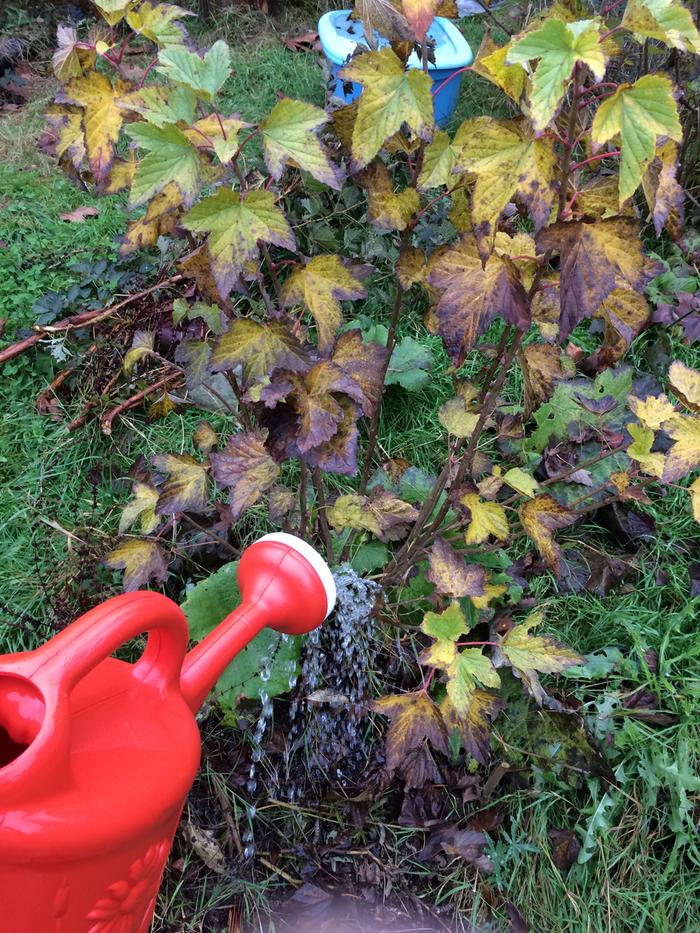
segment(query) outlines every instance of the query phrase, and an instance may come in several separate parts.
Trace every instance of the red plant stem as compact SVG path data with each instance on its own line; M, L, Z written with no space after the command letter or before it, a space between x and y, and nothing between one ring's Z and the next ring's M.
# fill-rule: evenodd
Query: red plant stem
M231 161L234 162L237 160L246 144L259 132L257 127L251 131L239 145L236 151L232 156Z
M112 431L112 424L115 418L123 412L134 406L144 399L147 395L169 383L175 383L180 384L183 379L182 374L178 372L172 372L157 382L147 387L109 411L101 420L101 429L104 434L111 435Z
M559 197L557 218L561 217L565 207L569 179L571 172L571 161L578 118L578 104L581 93L581 66L578 62L573 69L573 83L572 100L566 134L567 142L562 153L561 162Z
M143 88L146 78L151 71L156 65L158 62L158 57L156 56L149 64L145 70L143 74L139 83L139 89Z
M616 89L618 88L618 84L614 82L601 81L591 85L589 85L583 89L583 92L591 92L599 89L608 87L611 88Z
M578 109L581 110L591 105L597 101L603 100L613 96L614 92L608 92L599 95L595 95L582 102L578 105Z
M627 0L614 0L614 2L608 6L602 7L600 11L600 17L607 16L615 9Z
M599 40L599 44L603 43L608 37L617 32L623 29L625 29L628 27L621 25L623 24L618 24L600 36Z
M450 196L452 194L452 190L446 191L431 199L422 209L418 211L409 225L411 229L415 228L419 220L429 209L433 205L446 197Z
M473 70L471 66L465 66L455 71L438 85L432 89L432 96L435 97L439 94L442 89L454 79L468 71Z
M619 150L615 150L611 151L607 151L590 157L580 162L572 164L569 169L573 172L587 165L606 158L611 158L618 157L622 154Z
M424 682L422 689L425 693L428 691L430 684L436 672L436 668L431 668L430 672Z

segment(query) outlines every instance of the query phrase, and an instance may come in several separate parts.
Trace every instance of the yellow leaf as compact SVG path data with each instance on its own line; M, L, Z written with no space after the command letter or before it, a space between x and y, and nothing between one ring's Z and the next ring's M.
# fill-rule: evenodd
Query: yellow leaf
M529 97L534 127L539 132L543 131L556 115L566 91L566 87L576 63L581 62L588 66L597 81L602 81L606 71L607 55L600 41L600 21L596 19L566 23L554 18L548 18L539 29L531 31L514 41L506 59L508 64L524 63L538 59Z
M418 69L410 69L406 72L401 61L389 47L378 51L360 55L342 69L340 79L358 82L364 86L364 91L360 98L352 139L353 170L364 167L375 157L387 139L400 130L403 123L407 123L411 130L423 139L429 139L432 134L434 121L431 78Z
M470 513L470 519L467 529L465 538L467 545L484 543L491 535L499 541L506 541L509 535L509 526L505 509L499 503L483 501L477 493L467 493L459 496L459 501Z
M523 470L519 468L511 468L503 476L504 482L517 492L530 498L534 497L536 491L539 487L535 479Z
M471 67L474 72L497 86L509 97L515 102L519 103L526 85L527 75L525 70L520 64L510 65L506 63L506 58L512 47L512 41L499 48L488 33L485 34L475 60Z
M171 182L164 188L162 192L151 199L144 215L136 220L130 222L121 243L119 255L126 256L139 249L155 246L160 236L170 234L174 231L179 219L182 207L182 193L176 184Z
M657 237L666 228L674 240L679 241L683 232L685 191L676 178L679 165L679 144L668 138L663 144L657 147L656 154L647 168L642 179L643 192L651 213Z
M135 590L144 585L152 579L162 582L167 579L167 563L164 552L155 541L140 539L127 539L110 552L105 559L106 566L124 571L123 582L123 589L128 592Z
M676 361L671 364L669 371L669 383L674 393L687 408L694 412L700 412L700 372L684 365L681 361Z
M449 696L445 696L440 706L443 719L449 731L458 735L463 746L469 755L481 764L487 764L489 756L491 723L505 706L503 700L495 694L475 688L463 704L460 713L456 710Z
M416 186L421 190L427 190L444 186L448 186L456 180L452 175L459 150L459 146L453 144L449 136L445 131L439 130L435 134L433 139L425 149L422 167Z
M580 655L568 648L561 645L549 636L531 636L528 631L542 622L541 613L533 613L521 624L510 629L502 639L502 651L513 666L521 671L537 671L541 673L558 673L569 667L583 663L584 659Z
M692 14L677 0L628 0L621 24L637 36L660 40L667 45L685 52L700 54L700 36L693 20Z
M426 574L426 578L435 585L438 593L451 595L456 598L484 595L485 590L486 576L484 568L476 564L468 564L443 538L437 537L432 547L429 556L429 568Z
M633 443L627 448L627 455L638 462L642 471L652 476L661 477L663 472L664 464L664 455L660 453L651 453L651 448L654 442L654 432L649 428L633 424L627 424L627 430L633 439Z
M47 108L46 115L47 122L52 126L56 135L56 156L61 162L65 157L78 172L81 168L86 155L84 135L82 123L82 111L76 107L66 107L53 104Z
M658 430L664 422L676 414L674 407L669 401L664 393L658 397L650 396L643 400L631 395L628 400L630 408L643 425L647 428L654 430Z
M420 250L413 247L408 247L399 256L396 266L396 272L402 287L407 290L414 284L422 283L425 279L426 265L426 255Z
M471 601L475 608L482 610L488 609L490 604L502 596L507 592L507 587L502 584L487 584L484 596L478 597L471 597Z
M517 195L528 206L536 231L548 224L556 191L555 181L558 158L551 139L535 137L527 120L510 121L484 116L467 120L458 128L453 144L459 151L457 163L460 169L477 175L472 197L473 222L479 227L481 237L485 240L495 235L497 222L507 204Z
M195 147L212 147L222 164L226 164L236 152L238 148L240 130L251 125L235 117L223 117L219 118L215 115L210 115L197 121L189 128L183 129L183 133Z
M363 283L373 268L366 266L353 266L345 264L338 255L321 255L313 258L304 266L297 267L285 281L282 290L282 305L286 308L302 303L312 314L318 329L318 346L324 352L332 347L343 320L341 300L357 300L367 296L367 290Z
M80 106L83 110L82 119L89 165L97 184L102 184L108 175L114 160L116 145L123 120L123 111L116 105L116 98L123 96L124 86L120 83L114 88L106 76L95 71L88 76L72 78L57 99Z
M110 26L114 26L121 21L129 9L136 4L136 0L94 0L95 5Z
M663 482L674 482L687 475L700 466L700 418L684 415L677 415L663 425L663 430L675 442L666 455L664 462L662 477Z
M447 669L447 694L450 699L457 714L462 716L467 713L472 693L478 684L494 687L500 687L500 678L491 661L485 656L480 648L466 648L457 655Z
M283 97L275 105L267 119L260 125L265 161L273 178L279 181L285 164L290 164L310 173L313 177L332 188L340 190L343 180L343 174L329 159L317 135L318 130L329 118L325 111L312 104Z
M401 767L409 753L422 747L425 741L429 741L435 749L448 756L449 752L446 729L440 711L424 690L395 696L383 696L372 704L375 711L389 718L391 722L386 739L386 766L389 771L393 771Z
M577 520L577 516L559 503L550 494L543 494L524 503L520 508L519 512L522 525L527 534L535 544L539 552L553 572L558 576L560 569L561 550L553 537L553 531L570 525Z
M420 205L420 198L415 188L409 187L400 192L395 192L393 182L385 165L381 161L376 161L358 176L358 182L368 189L368 219L381 230L404 230L412 219Z
M619 134L622 154L620 167L619 196L621 205L636 192L645 171L655 154L657 137L665 135L678 142L682 141L682 132L671 80L664 75L645 75L633 84L621 84L614 94L603 101L595 114L591 131L594 144L600 146Z
M205 465L184 454L165 454L154 456L153 461L154 467L161 472L166 473L168 477L161 490L156 512L161 515L170 515L187 511L203 511L208 503L208 495L207 470Z
M694 482L687 488L691 499L692 513L695 520L700 523L700 476L694 480Z
M118 531L120 535L125 533L138 519L141 534L149 535L156 529L162 519L154 512L160 493L147 483L135 481L132 488L132 499L124 508L120 518Z
M472 398L460 392L457 396L447 401L439 408L438 419L448 432L456 437L466 438L471 436L479 420L480 414L472 408Z
M423 650L419 657L419 663L424 666L435 667L445 670L452 664L456 657L458 650L454 642L446 640L438 640L433 643Z

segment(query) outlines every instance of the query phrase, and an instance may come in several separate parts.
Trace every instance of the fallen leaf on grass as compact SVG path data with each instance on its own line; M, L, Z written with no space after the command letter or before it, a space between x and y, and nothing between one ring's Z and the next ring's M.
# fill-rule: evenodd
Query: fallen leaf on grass
M285 37L283 40L285 46L294 52L309 52L320 51L320 47L319 36L317 32L308 32L298 35Z
M576 862L580 849L580 843L578 838L573 830L565 829L550 829L549 836L552 843L552 860L555 866L561 871L566 871Z
M61 220L74 223L84 223L86 218L90 216L95 216L99 215L99 210L96 208L88 206L83 206L69 212L62 212L59 216Z
M448 826L430 836L422 850L415 857L422 862L430 860L441 851L449 856L462 858L484 872L489 872L493 870L493 862L483 853L488 842L488 838L485 833L467 829L460 830L455 826Z
M224 874L226 870L226 858L213 832L201 828L188 821L184 828L185 837L197 855L209 869L217 874Z

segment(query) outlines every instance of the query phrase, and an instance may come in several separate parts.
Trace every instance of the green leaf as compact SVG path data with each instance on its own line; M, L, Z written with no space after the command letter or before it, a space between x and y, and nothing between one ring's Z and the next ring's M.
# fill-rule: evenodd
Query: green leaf
M539 59L532 81L530 100L533 123L537 131L543 131L557 114L575 65L580 62L588 66L597 81L603 81L608 57L600 40L600 24L598 20L585 20L566 24L557 18L548 18L539 29L529 32L514 42L506 58L508 64L524 63Z
M127 23L134 31L161 46L171 46L184 45L187 34L183 26L176 21L182 17L195 15L194 13L172 4L158 2L158 0L146 0L135 10L130 10L127 14Z
M429 76L416 69L405 70L401 60L388 46L380 51L361 54L342 69L340 73L341 79L357 82L364 86L364 91L360 98L352 138L353 171L369 164L379 151L387 139L399 131L404 123L419 137L429 140L434 126L434 115L432 93L432 82Z
M199 189L199 157L197 151L180 129L171 124L161 127L140 123L127 126L125 131L135 142L138 147L146 149L148 154L138 162L131 189L130 200L130 208L141 205L160 192L170 183L174 183L181 192L183 201L187 204L192 203Z
M120 108L140 114L145 118L147 122L159 127L180 122L191 124L194 118L196 103L196 97L190 88L180 86L173 88L157 85L153 85L124 95L117 99L116 103Z
M289 691L289 680L297 674L302 638L291 637L286 639L271 629L264 629L235 658L218 681L214 689L218 701L225 709L234 710L238 698L258 699L263 691L271 697L278 696ZM226 565L192 588L181 606L190 626L190 637L197 642L205 637L229 614L239 605L241 599L237 583L237 562ZM263 680L260 675L261 670L272 657L269 679Z
M220 39L209 49L203 57L180 46L171 46L160 51L156 70L177 84L185 85L191 88L197 96L208 102L212 101L230 75L230 51L227 43Z
M465 648L456 657L448 669L447 694L457 714L462 715L468 711L473 690L480 684L498 688L500 684L500 678L490 659L484 655L481 648Z
M279 100L266 120L260 126L265 160L273 179L280 180L285 164L291 164L310 173L315 179L339 191L343 181L343 173L331 163L317 135L317 131L329 118L325 111L309 103L284 98Z
M461 635L469 631L470 627L458 602L454 600L447 609L440 613L427 612L420 627L424 633L438 640L458 641Z
M405 337L397 342L389 362L385 380L385 385L393 385L398 384L408 391L416 391L428 383L433 366L433 355L430 349L411 337Z
M447 132L441 130L436 132L434 138L426 148L421 171L418 178L417 185L420 190L427 190L444 186L448 186L457 180L452 175L460 149L456 139L454 145Z
M275 195L271 192L263 190L251 190L243 198L238 192L226 187L221 187L212 195L202 200L187 212L183 218L183 226L192 232L209 234L207 244L216 283L223 298L229 294L248 261L257 257L259 252L258 241L270 243L293 250L297 247L294 236L285 215L277 205Z
M389 561L389 552L387 546L379 541L368 541L360 546L350 558L350 563L357 574L361 575L370 573L383 567Z
M534 478L523 470L519 468L511 468L503 476L503 481L515 491L530 498L534 496L539 486Z
M633 195L641 183L643 174L655 155L657 136L667 136L680 143L683 135L671 81L666 75L645 75L633 84L621 84L613 95L602 102L595 115L592 126L592 139L595 144L602 145L619 134L622 154L620 169L619 193L620 205Z
M692 13L676 0L628 0L623 14L622 25L639 37L660 40L667 45L685 52L700 54L700 35L694 23Z
M509 630L503 638L501 646L503 653L514 668L524 671L537 671L543 673L558 673L569 667L582 664L584 660L582 656L570 649L561 645L548 635L536 636L529 635L530 629L542 623L542 613L532 613L522 623Z

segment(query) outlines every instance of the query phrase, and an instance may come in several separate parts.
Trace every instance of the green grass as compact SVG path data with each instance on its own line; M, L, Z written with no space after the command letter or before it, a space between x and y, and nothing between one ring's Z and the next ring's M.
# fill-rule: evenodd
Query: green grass
M600 786L572 787L566 770L542 770L534 788L512 793L498 802L505 812L504 831L494 844L495 884L520 910L534 931L592 933L667 933L700 929L697 895L700 861L695 833L697 788L687 791L691 811L684 812L682 780L698 768L700 673L695 621L700 603L689 599L689 566L695 559L696 531L684 492L673 490L648 509L657 522L658 537L640 550L632 590L601 598L586 594L559 596L549 578L538 579L534 592L558 638L585 654L618 647L625 660L604 676L566 682L582 704L582 714L601 736L613 735L609 758L621 786L611 792L607 828L595 841L590 861L563 874L551 862L550 828L588 829ZM84 540L90 559L106 550L127 491L118 484L138 454L187 449L197 414L175 415L151 424L139 409L124 419L113 439L104 437L95 421L74 434L35 410L35 400L62 367L45 348L4 365L0 385L0 562L1 645L8 650L37 643L55 622L67 622L74 607L97 594L80 592ZM120 199L94 199L65 182L36 149L41 100L22 114L0 117L0 198L4 246L0 251L0 305L7 322L3 344L32 324L32 305L49 290L60 292L79 279L70 264L115 256L114 237L124 230L126 218ZM234 49L234 73L224 92L228 107L250 121L261 118L274 103L277 90L322 105L324 83L314 56L288 52L274 35L250 39ZM424 835L373 816L354 840L358 847L376 846L404 884L457 911L454 930L485 920L485 905L471 869L449 861L440 872L406 854L406 844ZM214 881L202 871L197 895L182 891L176 872L168 875L157 912L158 930L197 930L215 907L241 901L252 929L264 929L267 899L285 889L282 876L259 871L235 881ZM382 457L406 457L426 469L441 469L445 449L435 438L436 409L452 393L446 359L437 339L432 341L437 363L437 376L406 405L400 392L391 390L381 419ZM334 804L294 814L269 804L260 814L261 826L280 838L312 844L319 825L322 838L338 830L341 810ZM619 699L641 687L656 692L661 708L677 717L670 725L656 726L619 714ZM479 77L466 75L454 121L493 110L499 97ZM386 319L389 297L380 285L360 310L377 320ZM61 222L59 214L89 203L101 212L83 224ZM516 728L507 715L496 727L507 759ZM415 336L422 309L416 304L401 323L400 336ZM672 355L698 366L698 352L673 343ZM236 791L226 788L235 819L243 822L243 800ZM643 367L651 335L636 343L632 359ZM232 42L241 26L229 16L219 27ZM476 50L482 26L469 20L466 34ZM643 660L650 649L659 655L658 671L652 672ZM218 778L209 766L199 781L207 787ZM113 592L112 576L102 574L103 596ZM252 538L261 523L254 515L244 532ZM563 546L577 546L575 534L561 535ZM506 929L502 908L497 908L497 928Z

